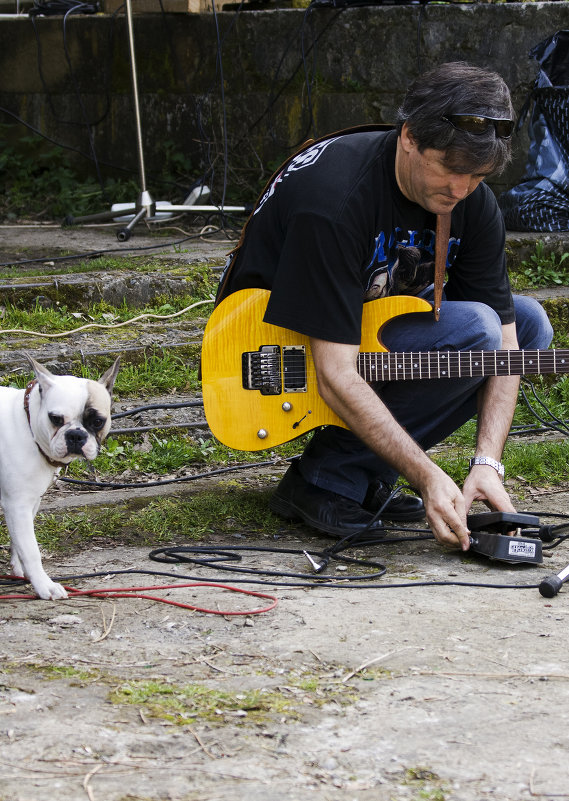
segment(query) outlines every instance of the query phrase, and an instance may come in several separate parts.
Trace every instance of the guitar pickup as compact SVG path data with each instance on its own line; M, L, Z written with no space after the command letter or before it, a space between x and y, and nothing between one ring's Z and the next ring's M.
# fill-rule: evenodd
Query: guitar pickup
M307 392L306 361L306 357L305 346L287 346L283 347L283 360L284 392Z
M306 359L306 353L305 346L283 346L282 351L278 345L265 345L260 347L258 351L242 352L242 384L244 389L258 391L263 395L279 395L284 393L307 392Z

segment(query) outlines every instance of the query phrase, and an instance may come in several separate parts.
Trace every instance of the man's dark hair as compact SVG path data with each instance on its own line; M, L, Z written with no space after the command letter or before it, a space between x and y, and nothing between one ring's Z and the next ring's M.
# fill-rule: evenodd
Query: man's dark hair
M398 112L397 129L399 133L406 122L410 134L421 152L427 148L445 151L447 165L458 173L501 173L511 158L511 139L498 138L492 125L484 134L475 134L458 130L442 118L450 115L471 114L513 120L515 116L509 90L503 79L497 74L463 62L449 62L441 65L418 77L410 87Z

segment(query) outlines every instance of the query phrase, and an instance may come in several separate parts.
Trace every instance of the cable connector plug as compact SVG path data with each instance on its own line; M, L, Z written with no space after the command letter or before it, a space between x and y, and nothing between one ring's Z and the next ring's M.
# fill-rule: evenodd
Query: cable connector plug
M538 532L538 538L544 542L553 542L556 538L554 531L557 526L551 525L540 525Z
M329 559L325 558L321 563L316 562L310 554L305 550L303 550L303 553L311 565L315 573L322 573L327 567L329 563Z

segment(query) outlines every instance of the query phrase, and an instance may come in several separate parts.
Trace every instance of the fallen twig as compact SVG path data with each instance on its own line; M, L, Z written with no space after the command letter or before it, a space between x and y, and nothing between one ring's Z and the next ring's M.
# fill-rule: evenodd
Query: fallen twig
M104 612L104 607L101 607L101 613L103 621L103 632L100 636L93 640L93 643L98 643L104 640L109 634L112 628L115 619L116 613L116 604L113 603L113 610L110 622L107 628L106 620Z

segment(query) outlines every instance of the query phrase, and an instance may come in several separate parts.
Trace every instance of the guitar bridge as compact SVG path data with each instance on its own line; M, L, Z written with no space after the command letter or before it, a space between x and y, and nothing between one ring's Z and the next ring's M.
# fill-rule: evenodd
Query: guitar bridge
M282 351L278 345L263 345L256 351L242 353L242 385L245 390L257 390L263 395L279 395L284 393L307 392L306 367L306 359L305 346L283 346Z

